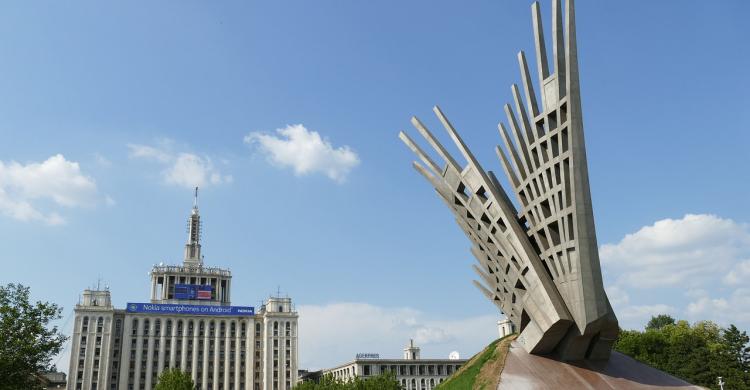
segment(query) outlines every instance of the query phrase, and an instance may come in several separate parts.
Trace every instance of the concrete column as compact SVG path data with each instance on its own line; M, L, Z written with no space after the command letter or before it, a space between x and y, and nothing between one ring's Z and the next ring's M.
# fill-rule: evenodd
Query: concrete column
M139 316L137 330L135 338L136 342L135 369L134 376L134 388L138 390L140 383L141 363L142 359L142 338L144 326L144 318L140 317Z
M86 332L81 332L81 335L86 335L86 343L80 346L85 347L84 368L83 387L89 387L91 384L90 370L93 365L93 358L94 352L92 348L93 342L91 334L91 330L96 327L96 318L93 316L88 316L88 324Z
M148 334L147 354L146 365L146 370L145 387L150 390L152 386L153 366L153 361L154 339L155 325L156 319L151 318L149 323Z
M158 357L158 366L157 368L159 374L164 370L165 362L166 333L166 326L167 318L160 318L161 323L160 324L159 348Z
M203 343L204 343L202 367L202 389L207 389L208 376L209 346L209 336L210 320L206 320L204 327L204 334Z
M240 358L241 338L241 327L243 323L246 323L245 320L235 321L236 330L234 342L235 346L234 364L235 372L235 376L234 381L235 385L235 389L239 389L241 366Z
M231 341L231 325L235 321L225 321L225 336L223 341L224 343L224 385L223 390L229 390L229 383L230 361L231 351L230 353ZM236 331L236 324L235 326L235 333Z
M157 276L153 274L151 276L151 300L155 300L157 299L156 294Z
M109 381L110 377L109 371L110 363L109 365L110 347L110 340L112 321L110 317L104 316L102 331L99 335L102 337L99 373L98 386L105 389L110 387Z
M127 389L130 364L130 357L132 333L132 318L125 317L123 327L121 355L119 382L118 389Z
M255 365L255 320L247 322L247 331L245 341L245 389L254 389L255 387Z
M199 339L198 337L200 324L200 320L196 320L194 324L193 333L193 346L192 359L191 372L191 376L194 382L197 382L198 353L199 347L198 348Z
M214 340L214 347L213 370L213 390L219 390L218 384L219 378L219 360L220 355L219 353L220 349L220 345L223 341L220 337L220 325L221 321L215 321L215 327Z
M176 356L177 335L178 319L173 319L172 324L171 336L170 351L169 368L175 368Z
M185 320L183 324L183 331L181 339L182 348L181 353L181 359L180 370L185 372L187 367L187 346L188 338L187 333L189 326L189 320Z

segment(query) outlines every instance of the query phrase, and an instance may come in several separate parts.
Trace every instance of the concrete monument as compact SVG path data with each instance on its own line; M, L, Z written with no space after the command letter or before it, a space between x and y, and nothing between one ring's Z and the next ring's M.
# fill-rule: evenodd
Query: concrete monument
M508 127L501 122L498 127L504 148L497 147L496 152L517 200L516 207L492 171L485 171L440 109L435 106L434 111L465 159L467 164L459 164L418 118L412 118L412 123L444 162L439 165L403 131L399 136L423 163L415 162L414 167L432 184L472 243L471 251L478 261L474 268L481 281L473 282L508 318L520 333L517 341L526 351L536 354L555 354L564 360L605 360L609 358L613 343L618 334L618 323L603 287L591 201L581 107L573 0L566 0L564 16L560 0L552 0L552 62L548 62L539 3L531 5L538 77L535 89L524 52L518 54L522 88L512 85L513 105L504 105Z

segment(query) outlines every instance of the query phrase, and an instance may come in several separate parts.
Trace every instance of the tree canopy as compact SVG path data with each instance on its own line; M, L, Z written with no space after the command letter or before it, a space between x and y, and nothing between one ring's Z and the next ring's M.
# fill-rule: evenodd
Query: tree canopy
M615 349L638 360L696 385L717 389L717 377L722 377L726 383L725 389L750 390L750 339L745 331L741 331L731 324L728 328L722 328L710 321L703 321L690 325L686 320L676 321L671 316L662 315L653 317L644 331L626 330L622 331L615 345Z
M665 314L661 314L656 316L653 316L646 326L646 330L659 329L667 325L674 325L676 321L674 318L669 315Z
M50 322L60 318L62 309L53 303L39 301L35 303L30 302L30 289L21 285L12 283L5 286L0 286L0 379L0 390L21 389L41 389L37 374L42 372L51 370L51 360L53 356L59 353L66 339L58 330L56 326L49 326Z
M154 390L193 390L195 387L194 383L189 373L184 372L177 368L163 370L159 376Z
M331 374L323 376L318 383L312 382L304 382L294 387L294 390L401 390L401 386L393 373L385 373L380 375L371 377L364 379L356 377L352 380L346 381L335 378Z

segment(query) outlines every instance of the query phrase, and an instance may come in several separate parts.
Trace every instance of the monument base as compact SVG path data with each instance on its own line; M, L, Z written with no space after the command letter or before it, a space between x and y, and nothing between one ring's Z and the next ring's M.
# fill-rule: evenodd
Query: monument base
M551 357L530 354L524 351L514 340L510 347L500 378L498 389L598 389L655 389L668 388L672 390L699 390L704 388L692 385L682 380L637 361L616 351L612 352L609 361L568 361L564 362Z

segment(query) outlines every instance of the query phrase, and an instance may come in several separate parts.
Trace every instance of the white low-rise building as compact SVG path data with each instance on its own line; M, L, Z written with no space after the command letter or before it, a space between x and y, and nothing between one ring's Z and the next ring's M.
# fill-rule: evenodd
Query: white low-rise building
M459 359L456 353L451 354L453 358L443 359L420 359L420 348L414 345L412 339L409 344L404 350L404 359L381 359L377 354L360 354L352 361L333 368L323 370L323 375L331 375L336 378L348 381L356 377L366 378L379 375L388 372L395 373L397 379L404 390L431 390L444 381L466 363L467 359Z

